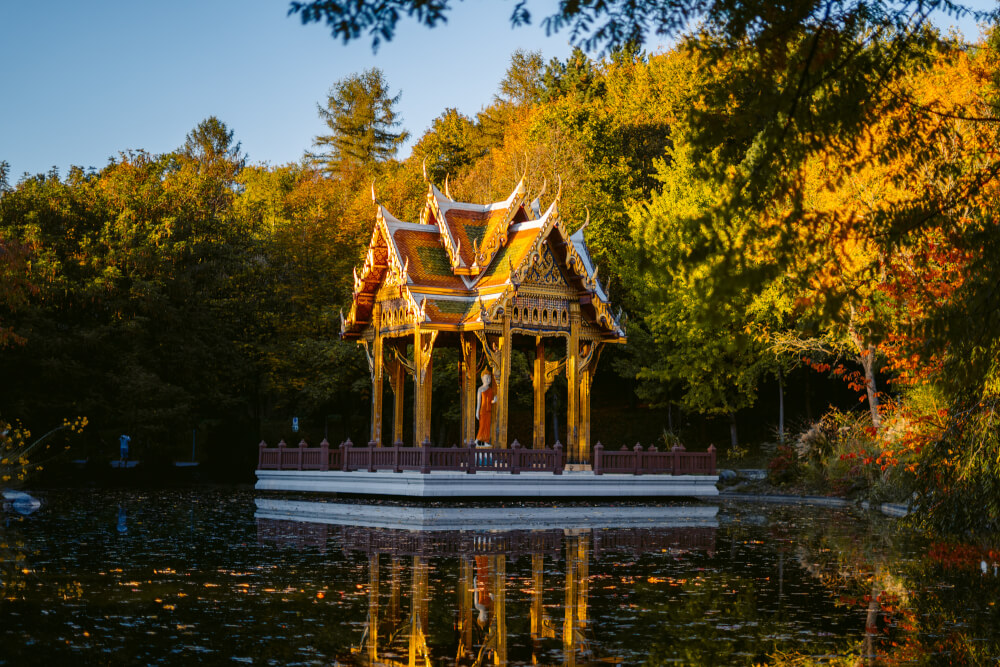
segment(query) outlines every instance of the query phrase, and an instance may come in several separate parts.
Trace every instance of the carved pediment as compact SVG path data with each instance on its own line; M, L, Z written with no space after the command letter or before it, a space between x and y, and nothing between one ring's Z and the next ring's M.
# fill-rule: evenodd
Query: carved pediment
M550 289L554 288L568 290L568 285L560 270L555 258L547 243L543 243L541 251L533 260L520 284L520 288L541 287Z

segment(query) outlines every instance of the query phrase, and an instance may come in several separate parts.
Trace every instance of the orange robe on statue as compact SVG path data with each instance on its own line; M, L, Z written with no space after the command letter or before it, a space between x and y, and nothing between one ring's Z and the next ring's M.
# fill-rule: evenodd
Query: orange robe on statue
M482 392L478 417L479 423L476 439L482 442L488 442L491 440L492 408L495 395L495 386L491 383L489 387Z

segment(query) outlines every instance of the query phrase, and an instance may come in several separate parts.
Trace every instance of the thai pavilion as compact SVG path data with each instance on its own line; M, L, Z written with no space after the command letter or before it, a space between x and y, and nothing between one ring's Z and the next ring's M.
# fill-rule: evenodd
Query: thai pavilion
M570 235L559 212L561 190L543 213L539 197L529 204L523 178L506 200L485 205L457 202L430 183L419 222L404 222L394 217L374 196L377 217L363 266L355 269L353 301L349 314L342 319L341 336L363 345L369 361L372 383L371 441L377 446L402 443L404 386L409 375L413 382L414 445L429 441L434 350L441 346L458 347L462 439L466 445L478 439L498 448L508 448L508 413L512 347L534 349L533 380L534 427L532 449L545 448L545 395L555 376L564 371L567 382L566 454L569 462L585 465L591 460L590 391L603 345L627 341L619 314L614 314L606 292L599 281L584 238L586 223ZM387 377L394 396L394 421L390 441L382 429L383 376ZM477 381L486 370L492 377L491 414L477 413ZM553 360L546 359L544 340L555 336L565 339L565 357ZM482 421L489 426L486 438Z

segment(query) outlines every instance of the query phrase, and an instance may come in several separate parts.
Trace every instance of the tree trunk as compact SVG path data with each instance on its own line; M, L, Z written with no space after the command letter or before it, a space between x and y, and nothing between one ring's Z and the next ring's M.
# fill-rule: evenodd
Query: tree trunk
M668 402L668 433L674 433L673 423L672 408L672 403Z
M865 373L865 382L867 395L871 412L873 426L878 429L881 424L878 396L874 371L875 353L875 346L869 344L860 356L860 361Z
M738 445L737 428L735 413L730 411L729 415L730 421L730 427L731 447L735 449Z
M879 411L878 395L874 370L876 351L875 345L864 341L854 326L855 310L851 305L851 321L849 327L849 334L858 352L858 359L864 371L866 389L873 425L876 429L880 428L881 422Z
M784 395L783 375L781 370L779 367L777 374L779 393L779 411L778 436L779 444L784 444L785 439L784 434L784 420L785 416Z

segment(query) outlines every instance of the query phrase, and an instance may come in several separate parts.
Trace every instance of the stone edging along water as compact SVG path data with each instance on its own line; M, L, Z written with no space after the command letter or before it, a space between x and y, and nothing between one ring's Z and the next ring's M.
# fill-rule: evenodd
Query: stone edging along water
M724 500L733 500L747 502L766 502L786 504L795 504L837 507L855 506L859 504L842 498L817 496L777 495L766 495L735 493L728 493L721 490L717 499ZM887 516L896 517L905 517L908 513L907 505L892 503L883 503L875 505L863 500L859 505L866 510L876 510Z

